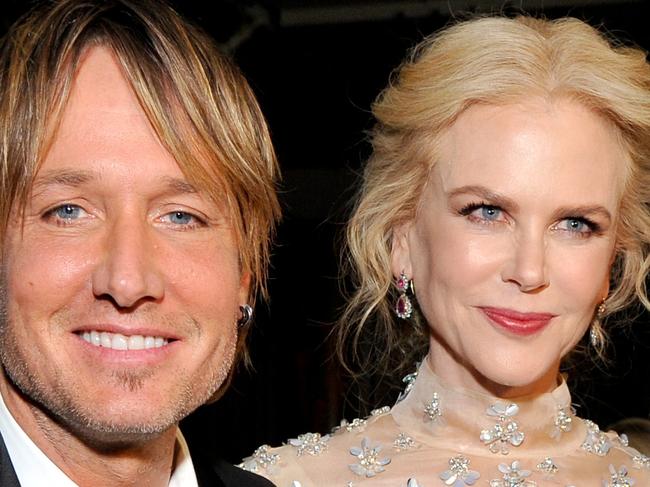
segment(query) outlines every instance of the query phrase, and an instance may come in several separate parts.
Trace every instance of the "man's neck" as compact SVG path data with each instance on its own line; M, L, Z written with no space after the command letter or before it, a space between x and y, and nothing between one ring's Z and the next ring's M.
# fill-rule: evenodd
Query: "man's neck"
M116 448L99 448L91 446L53 420L39 408L27 400L7 379L4 374L0 374L0 392L9 411L15 420L34 443L48 458L72 480L80 486L129 486L134 485L167 486L171 473L174 455L176 429L172 428L157 436L148 438L147 441L124 444Z

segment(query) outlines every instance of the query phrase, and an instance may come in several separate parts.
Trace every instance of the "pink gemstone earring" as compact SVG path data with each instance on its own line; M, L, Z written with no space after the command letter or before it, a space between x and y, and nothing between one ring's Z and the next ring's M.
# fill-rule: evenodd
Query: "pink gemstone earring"
M399 319L407 319L411 317L413 308L412 303L407 293L411 287L411 282L402 270L402 272L396 282L396 285L400 293L395 304L395 312Z

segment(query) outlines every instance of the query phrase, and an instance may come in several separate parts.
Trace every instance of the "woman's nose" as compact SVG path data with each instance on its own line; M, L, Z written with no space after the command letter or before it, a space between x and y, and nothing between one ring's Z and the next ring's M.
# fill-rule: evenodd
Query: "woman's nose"
M510 257L504 266L502 274L502 278L505 282L509 282L517 285L522 292L530 293L540 291L549 285L547 266L547 248L545 239L543 233L529 231L519 235L514 244Z
M92 284L95 297L109 297L119 308L130 308L142 301L151 300L155 301L161 299L164 293L164 281L156 263L158 262L156 247L152 240L151 230L145 222L130 222L116 221L104 235L103 248L103 257L94 272Z

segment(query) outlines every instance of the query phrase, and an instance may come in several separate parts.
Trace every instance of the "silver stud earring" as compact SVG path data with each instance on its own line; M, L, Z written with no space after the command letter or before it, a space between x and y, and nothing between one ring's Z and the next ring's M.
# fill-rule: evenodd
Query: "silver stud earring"
M403 270L396 282L396 285L400 294L399 295L395 304L395 312L399 319L407 319L411 317L413 308L412 303L407 293L412 286L412 281L408 279Z
M253 315L253 311L251 306L247 304L239 307L241 313L241 317L237 321L237 325L240 329L247 325L251 320Z

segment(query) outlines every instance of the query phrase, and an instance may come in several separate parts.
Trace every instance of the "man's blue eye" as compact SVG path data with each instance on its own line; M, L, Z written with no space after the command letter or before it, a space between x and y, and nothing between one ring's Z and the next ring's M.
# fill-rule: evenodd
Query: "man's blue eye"
M70 204L66 204L56 208L53 213L59 218L67 220L75 219L79 217L82 211L80 207L75 205Z
M169 214L169 219L171 223L179 225L186 225L191 224L194 218L191 214L184 212L179 211L175 212Z

